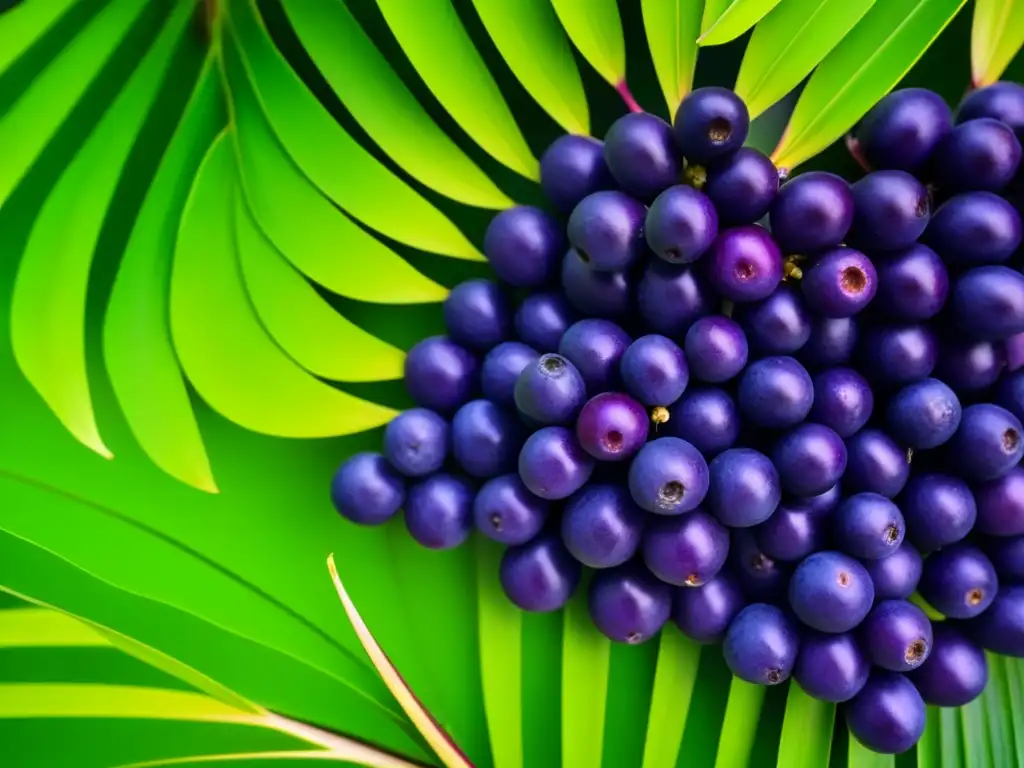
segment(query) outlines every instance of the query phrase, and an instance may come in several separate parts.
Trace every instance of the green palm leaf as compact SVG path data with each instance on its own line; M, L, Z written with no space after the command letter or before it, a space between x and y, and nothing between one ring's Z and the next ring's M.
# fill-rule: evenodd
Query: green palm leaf
M625 48L619 11L614 0L550 0L558 17L573 43L587 61L609 84L618 87L625 82L626 68Z
M763 18L778 4L781 0L733 0L721 12L710 26L706 27L698 42L704 46L724 44L738 38Z
M608 689L611 649L609 640L595 628L589 617L585 585L581 585L564 613L561 705L562 743L562 765L590 768L602 765L604 745L603 735Z
M795 681L790 683L779 747L778 765L796 768L812 768L829 765L836 709L835 705L813 699Z
M674 115L680 102L690 90L696 68L698 47L696 41L699 36L704 6L703 0L643 0L642 9L647 40L657 75L670 115Z
M1014 56L1024 44L1024 3L1019 0L976 0L974 11L971 44L972 79L976 86L984 86L999 80Z
M701 647L670 627L662 632L659 648L643 757L643 768L655 768L662 765L676 765L690 708L694 702L692 698L695 686L701 653Z
M48 3L24 3L14 8L6 14L0 27L0 73L4 70L59 21L78 0L55 0Z

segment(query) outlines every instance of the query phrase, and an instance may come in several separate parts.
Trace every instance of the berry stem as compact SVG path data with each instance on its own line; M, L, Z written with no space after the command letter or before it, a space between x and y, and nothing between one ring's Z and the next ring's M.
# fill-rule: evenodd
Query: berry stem
M848 133L845 137L844 142L851 156L866 173L870 173L871 169L863 153L858 140Z
M635 99L630 90L624 78L619 83L615 85L615 89L620 95L631 112L642 112L644 111Z

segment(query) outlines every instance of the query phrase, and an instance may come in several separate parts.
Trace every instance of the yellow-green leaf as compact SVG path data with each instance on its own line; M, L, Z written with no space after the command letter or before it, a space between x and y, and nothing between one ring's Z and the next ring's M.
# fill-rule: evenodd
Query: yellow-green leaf
M605 80L615 87L625 82L626 71L625 47L620 17L616 0L550 0L558 17L573 43L583 56Z
M847 768L895 768L895 755L877 753L864 746L851 734L849 740Z
M981 87L999 80L1013 58L1024 45L1024 0L976 0L972 25L971 44L971 58L972 78L975 85Z
M724 44L738 38L763 18L778 4L781 0L733 0L720 14L714 22L701 36L699 40L700 45L705 46Z
M526 143L500 91L449 0L417 0L416 4L403 0L377 0L377 5L404 52L427 86L449 114L482 148L504 165L530 179L539 179L539 164Z
M27 647L105 647L111 645L104 636L85 623L57 611L35 607L24 607L4 610L0 611L0 648Z
M93 256L108 210L135 139L169 69L177 44L191 17L191 7L180 5L110 108L52 189L35 221L20 264L11 305L11 331L13 351L21 371L75 438L105 457L112 455L100 436L93 409L88 378L85 345L86 304ZM116 2L106 9L131 17L132 2Z
M0 17L0 73L4 70L53 26L77 0L48 0L44 2L24 2L12 8Z
M256 318L244 289L236 254L233 229L234 197L237 193L229 139L223 133L210 147L190 195L178 235L171 285L170 317L173 340L184 371L200 395L219 413L248 430L285 437L320 437L355 433L382 425L395 415L393 410L366 402L334 389L303 371L270 340Z
M840 137L879 100L897 84L963 6L966 0L886 0L875 4L853 29L828 55L811 77L803 91L780 143L771 157L779 168L792 169L824 149Z
M473 0L476 10L490 37L513 73L543 109L569 133L589 134L589 110L580 75L567 40L548 0L516 0L512 2L494 2L490 0Z
M642 768L657 768L676 765L691 705L702 650L702 646L687 638L673 626L666 626L661 635L645 743Z
M611 649L611 641L595 627L588 613L586 584L582 583L564 611L561 717L562 723L562 765L583 768L601 768L604 748L605 719Z
M681 101L691 89L699 50L696 40L699 36L704 7L704 0L643 0L642 9L647 41L660 86L665 98L670 117L674 115Z
M799 684L792 681L788 692L779 747L777 768L818 768L829 765L836 706L830 703L816 700L803 691Z
M701 23L701 35L707 33L710 29L730 6L733 0L705 0Z
M340 0L282 0L281 4L304 48L353 117L370 136L398 165L423 184L452 199L469 205L497 209L512 205L512 201L467 157L426 112Z
M734 90L746 103L752 120L781 99L801 82L866 14L876 0L782 0L755 28L746 49Z
M730 768L751 763L757 728L767 687L746 682L734 676L730 685L725 714L720 735L715 766L719 768Z

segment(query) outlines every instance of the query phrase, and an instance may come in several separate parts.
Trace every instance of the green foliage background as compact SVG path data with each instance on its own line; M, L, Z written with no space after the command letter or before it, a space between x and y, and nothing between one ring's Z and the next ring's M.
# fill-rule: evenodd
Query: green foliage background
M625 110L615 87L626 81L640 104L667 117L692 83L735 85L757 115L750 141L786 164L858 173L838 138L897 82L933 87L954 104L970 83L997 80L1024 39L1022 0L827 0L279 0L254 4L248 0L24 0L0 16L0 590L0 765L77 767L180 763L296 766L317 759L382 765L439 762L369 662L327 576L329 552L364 621L425 706L477 766L842 766L1008 766L1024 763L1024 666L993 658L989 692L964 710L929 711L929 729L917 750L896 760L871 754L850 742L833 708L810 700L793 684L766 691L731 679L717 649L694 646L671 628L643 647L613 646L591 629L580 602L554 615L522 615L499 595L495 573L499 552L484 541L448 554L427 552L410 543L400 525L361 530L337 518L326 499L329 476L347 454L379 445L379 427L408 402L399 380L404 349L441 328L439 303L454 283L486 271L479 248L489 216L512 202L538 202L537 157L562 130L600 134Z

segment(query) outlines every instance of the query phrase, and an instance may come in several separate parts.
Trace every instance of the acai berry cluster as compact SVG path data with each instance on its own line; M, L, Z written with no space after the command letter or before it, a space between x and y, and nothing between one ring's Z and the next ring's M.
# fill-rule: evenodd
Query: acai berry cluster
M811 697L842 703L850 732L870 749L897 754L914 746L925 726L925 704L960 706L979 696L988 679L985 650L1024 657L1024 369L1024 280L1020 268L1024 86L1001 82L969 93L955 114L935 93L913 88L891 93L866 116L847 143L868 172L854 184L827 172L787 175L745 142L750 121L744 104L729 90L702 87L685 97L671 125L651 113L630 113L613 124L603 140L569 135L558 138L541 158L541 182L552 212L521 205L493 217L483 247L496 278L457 285L443 305L447 336L424 339L407 354L404 381L417 406L387 425L381 454L358 453L337 470L332 490L337 510L355 523L380 525L402 512L410 536L427 548L459 547L475 532L507 546L498 575L507 598L526 611L557 611L584 584L594 626L615 642L647 642L670 620L697 643L720 643L730 670L743 680L771 686L793 677Z

